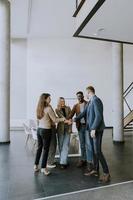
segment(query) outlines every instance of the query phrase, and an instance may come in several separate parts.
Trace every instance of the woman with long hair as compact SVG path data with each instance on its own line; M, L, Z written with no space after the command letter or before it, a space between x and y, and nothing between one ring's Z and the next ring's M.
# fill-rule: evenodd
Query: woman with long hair
M57 135L59 148L60 160L60 164L62 169L64 169L67 167L68 163L68 160L67 162L70 140L70 134L72 131L72 126L70 121L69 120L68 124L64 124L63 122L59 122L57 126ZM56 108L56 113L60 119L64 117L67 119L69 119L69 114L70 116L71 111L70 107L65 105L65 99L62 97L60 97L58 103L57 110Z
M37 115L38 122L39 122L37 131L38 145L37 151L36 154L34 169L35 172L39 171L39 162L43 149L42 161L41 168L41 172L45 174L45 175L49 175L50 173L47 168L46 165L47 165L47 161L49 149L51 139L52 131L52 126L53 122L56 123L62 122L63 123L68 123L68 120L65 119L65 117L59 118L56 117L55 113L52 108L50 104L51 100L50 94L46 93L43 93L40 97L38 104L36 113Z

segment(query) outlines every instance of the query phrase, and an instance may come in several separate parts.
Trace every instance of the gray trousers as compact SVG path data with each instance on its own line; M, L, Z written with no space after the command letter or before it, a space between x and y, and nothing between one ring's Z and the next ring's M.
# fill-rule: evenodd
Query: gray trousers
M55 158L57 143L56 132L56 128L54 127L52 127L52 133L50 145L49 150L48 159L47 163L50 165L54 163L55 162Z

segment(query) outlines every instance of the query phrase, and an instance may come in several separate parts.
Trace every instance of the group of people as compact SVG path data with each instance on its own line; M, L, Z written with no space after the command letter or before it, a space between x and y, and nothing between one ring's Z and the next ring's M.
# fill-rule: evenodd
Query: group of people
M87 172L83 175L90 176L99 176L99 161L101 165L103 170L103 175L98 179L103 182L108 182L110 179L110 175L108 166L105 158L102 152L102 142L103 132L105 127L103 113L103 104L101 100L95 94L95 90L93 86L86 87L87 97L88 101L85 101L84 96L82 91L76 92L78 103L74 105L72 109L65 104L65 100L62 96L59 99L58 105L55 112L50 104L51 100L51 96L47 93L43 93L40 97L37 108L38 129L37 130L38 146L36 154L34 169L35 173L39 171L39 161L42 153L41 172L47 175L51 174L47 167L57 167L54 163L54 158L56 150L56 132L57 134L58 141L60 160L60 167L63 169L67 168L68 164L68 155L70 140L70 135L72 132L72 125L74 121L78 131L81 151L81 155L80 160L77 165L77 167L82 167L87 166Z

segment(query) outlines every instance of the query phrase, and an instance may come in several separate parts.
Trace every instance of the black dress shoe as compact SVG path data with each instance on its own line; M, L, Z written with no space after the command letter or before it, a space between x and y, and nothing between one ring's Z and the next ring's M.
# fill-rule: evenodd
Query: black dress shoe
M77 165L78 169L79 168L83 167L87 165L87 162L83 160L80 160L78 164Z
M66 164L61 164L60 167L61 169L65 169L69 166Z

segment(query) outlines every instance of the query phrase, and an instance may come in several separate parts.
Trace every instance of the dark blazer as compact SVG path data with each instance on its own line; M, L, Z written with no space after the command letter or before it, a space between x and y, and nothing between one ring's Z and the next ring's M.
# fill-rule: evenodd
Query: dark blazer
M77 117L80 113L80 104L78 103L74 105L70 114L69 118L72 119L75 114L76 114ZM80 124L80 120L77 120L76 122L76 126L78 130L79 131L81 123ZM88 102L84 100L85 106L87 103Z
M57 133L59 134L63 134L64 132L65 131L69 133L72 133L72 125L68 125L63 122L59 122L57 126ZM69 116L71 112L71 110L69 106L65 106L66 119L69 119ZM56 109L55 111L58 117L60 118L64 117L63 113L61 109Z
M86 117L86 126L87 130L91 131L92 130L100 131L104 130L105 126L103 114L103 104L101 100L95 95L96 96L93 96L90 102L90 103L87 104L83 112L76 117L75 120L76 121L80 120L82 117Z

